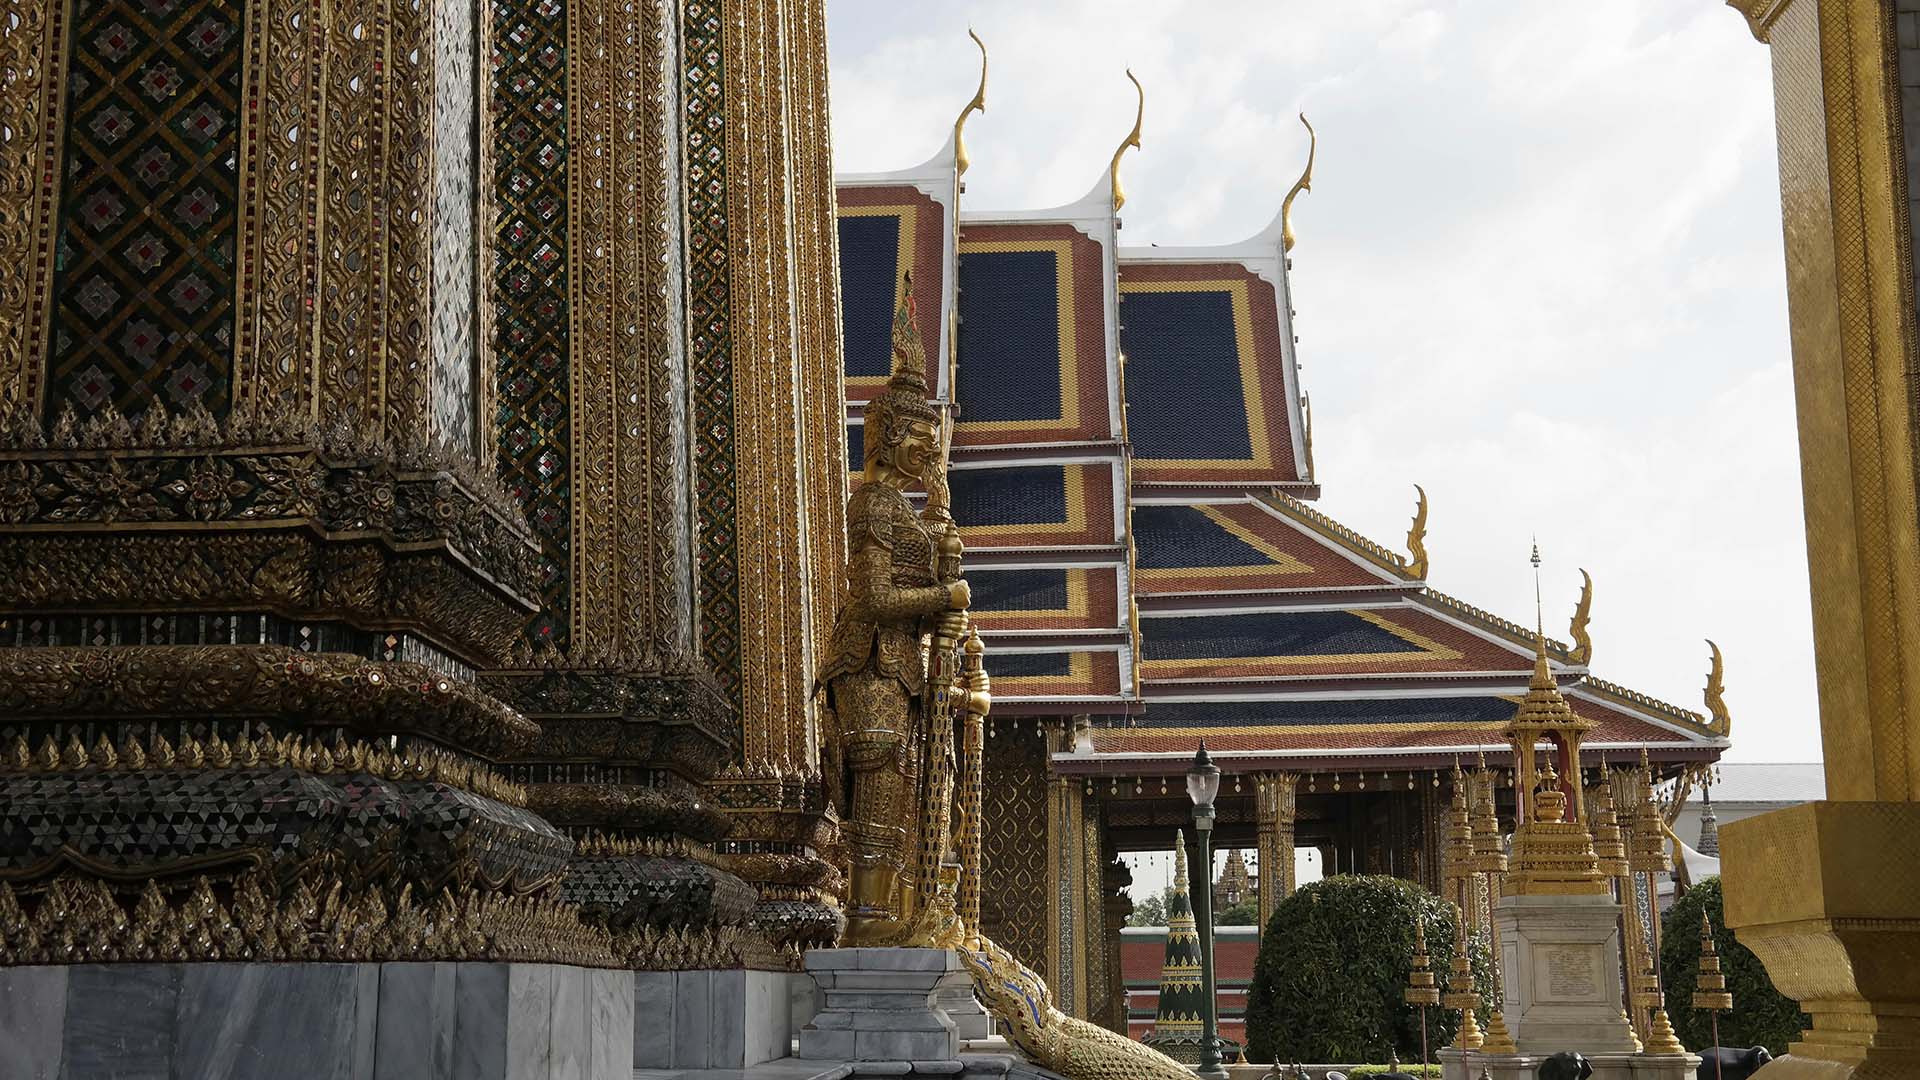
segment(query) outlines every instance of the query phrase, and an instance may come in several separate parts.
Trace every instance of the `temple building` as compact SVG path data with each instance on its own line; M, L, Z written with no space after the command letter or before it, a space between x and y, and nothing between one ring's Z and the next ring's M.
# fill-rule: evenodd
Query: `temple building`
M965 113L939 153L912 169L836 177L850 461L860 460L860 404L888 370L887 321L910 270L937 405L957 410L950 486L994 683L985 924L1090 1018L1119 1030L1117 927L1103 921L1101 868L1122 852L1158 850L1191 816L1181 777L1201 739L1225 772L1215 846L1256 850L1261 921L1293 887L1295 848L1318 848L1326 872L1392 873L1440 889L1441 824L1454 764L1497 752L1533 669L1535 632L1428 586L1427 499L1419 493L1404 554L1358 534L1317 510L1310 405L1299 375L1290 290L1293 201L1310 183L1312 160L1266 230L1224 246L1128 246L1122 239L1124 153L1138 142L1138 123L1084 198L1050 209L988 210L962 205ZM1574 711L1594 725L1583 767L1649 758L1662 776L1695 775L1729 745L1716 650L1705 711L1676 706L1601 678L1592 669L1590 578L1565 641L1548 641L1551 672Z

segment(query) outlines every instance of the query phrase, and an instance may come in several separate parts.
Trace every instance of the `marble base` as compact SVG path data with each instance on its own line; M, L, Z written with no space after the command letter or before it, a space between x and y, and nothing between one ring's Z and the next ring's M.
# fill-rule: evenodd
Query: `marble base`
M1619 947L1620 906L1606 896L1519 895L1503 897L1494 908L1503 954L1504 1017L1521 1055L1544 1055L1572 1049L1595 1061L1601 1055L1632 1054L1639 1049L1622 1004Z
M626 1080L632 1070L633 993L630 973L556 965L425 962L374 964L277 963L123 964L0 968L0 1076L52 1080L100 1077L140 1080L187 1076L271 1080L287 1077L389 1080Z
M977 999L970 981L943 986L934 993L934 1007L944 1012L954 1021L959 1037L964 1041L991 1038L995 1031L994 1020Z
M969 978L953 950L902 948L813 949L805 954L806 969L821 990L820 1010L799 1033L799 1056L804 1059L858 1062L957 1062L961 1041L954 1021L934 1004L936 994L957 986L970 986Z
M633 1019L632 1069L741 1069L789 1056L794 1028L794 983L812 984L805 974L751 970L633 973L635 1004Z

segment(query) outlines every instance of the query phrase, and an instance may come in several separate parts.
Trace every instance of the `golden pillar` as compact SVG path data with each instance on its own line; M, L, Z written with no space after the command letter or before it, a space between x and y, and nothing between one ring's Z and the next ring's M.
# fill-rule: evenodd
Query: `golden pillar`
M1091 942L1090 929L1098 926L1098 916L1089 924L1087 835L1085 830L1086 808L1081 779L1051 775L1047 782L1047 848L1046 877L1049 917L1047 933L1048 982L1054 993L1056 1006L1071 1016L1084 1018L1087 1014L1086 955ZM1074 724L1085 718L1047 720L1045 732L1049 754L1071 748Z
M1916 335L1907 131L1920 117L1902 117L1902 83L1915 80L1916 51L1900 49L1896 5L1879 0L1742 0L1734 5L1771 50L1793 353L1827 799L1731 824L1721 832L1727 922L1762 960L1779 989L1799 1000L1813 1023L1770 1076L1906 1076L1920 1065L1920 846L1920 670L1920 508L1916 508Z
M1263 930L1279 902L1291 894L1295 887L1295 864L1294 855L1297 787L1299 774L1290 772L1258 774L1254 779L1256 802L1256 841L1259 866L1259 925Z

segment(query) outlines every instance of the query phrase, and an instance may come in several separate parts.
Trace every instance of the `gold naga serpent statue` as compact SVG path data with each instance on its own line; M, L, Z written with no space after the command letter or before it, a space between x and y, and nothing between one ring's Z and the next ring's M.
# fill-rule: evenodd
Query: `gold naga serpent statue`
M961 958L984 1005L1013 1044L1038 1064L1076 1080L1190 1080L1191 1073L1155 1049L1060 1012L1043 980L979 930L984 721L991 704L982 643L968 621L969 589L960 572L962 544L951 514L945 477L952 423L931 406L909 275L893 319L891 374L885 388L864 410L863 476L848 501L848 579L820 680L824 783L840 815L849 857L846 945L953 948ZM919 485L927 492L926 509L916 512L908 496Z

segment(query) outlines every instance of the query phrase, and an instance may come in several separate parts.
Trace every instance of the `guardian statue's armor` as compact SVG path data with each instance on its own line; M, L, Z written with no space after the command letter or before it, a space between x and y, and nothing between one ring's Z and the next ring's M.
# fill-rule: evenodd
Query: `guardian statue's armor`
M928 873L947 853L946 823L953 790L953 745L948 694L929 694L929 635L951 648L964 631L969 587L958 576L958 537L946 509L944 478L939 464L940 416L929 404L923 354L913 324L911 300L905 300L895 326L893 371L885 390L865 407L863 474L848 503L848 594L843 598L820 679L825 693L823 767L827 789L841 816L850 859L847 943L891 942L933 897ZM924 486L931 493L926 513L916 512L905 492ZM956 672L945 668L934 677L952 679Z

